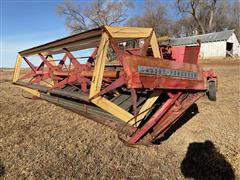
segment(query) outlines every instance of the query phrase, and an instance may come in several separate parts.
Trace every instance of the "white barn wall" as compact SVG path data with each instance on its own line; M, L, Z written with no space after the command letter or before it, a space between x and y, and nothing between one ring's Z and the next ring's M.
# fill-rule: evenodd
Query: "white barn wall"
M240 45L236 36L234 32L229 38L227 41L228 42L233 43L233 55L236 55L240 56Z
M219 57L225 57L226 55L226 41L218 41L216 42L212 42L202 43L201 45L200 54L202 58L206 58Z
M227 42L232 43L233 43L233 47L232 52L234 56L236 56L240 57L240 45L235 33L234 34L234 30L225 30L227 31L216 32L205 34L192 36L179 38L173 38L168 41L169 44L173 46L192 46L196 45L197 40L200 39L202 43L201 44L200 54L201 58L221 58L226 57L227 53Z

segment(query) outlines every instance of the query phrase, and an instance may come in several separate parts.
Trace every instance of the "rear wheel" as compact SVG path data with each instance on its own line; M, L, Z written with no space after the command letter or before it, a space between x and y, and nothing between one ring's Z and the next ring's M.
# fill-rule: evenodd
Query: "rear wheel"
M216 101L216 85L215 81L209 81L209 86L207 95L208 95L209 100L214 101Z

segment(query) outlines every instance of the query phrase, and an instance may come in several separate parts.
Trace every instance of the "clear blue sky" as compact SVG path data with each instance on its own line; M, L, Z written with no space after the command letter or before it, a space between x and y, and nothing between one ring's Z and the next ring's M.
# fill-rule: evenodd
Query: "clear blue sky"
M17 54L19 51L35 46L69 35L70 31L65 28L64 21L64 17L56 16L56 9L57 5L61 3L61 0L0 0L1 23L1 35L0 67L14 67ZM140 6L142 5L143 1L139 0L135 0L136 8L130 11L129 12L129 16L140 14L141 10ZM163 0L162 3L170 3L166 0ZM81 1L81 3L87 3L87 1Z

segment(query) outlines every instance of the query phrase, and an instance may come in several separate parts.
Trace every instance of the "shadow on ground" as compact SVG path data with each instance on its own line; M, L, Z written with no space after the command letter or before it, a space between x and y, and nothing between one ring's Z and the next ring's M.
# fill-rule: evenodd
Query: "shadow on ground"
M5 173L5 169L4 165L0 160L0 177L4 175Z
M11 80L5 79L1 79L0 81L0 85L2 83L8 82L11 82Z
M192 178L196 180L234 180L235 178L234 172L232 167L230 163L226 161L225 157L220 153L219 153L212 142L207 140L208 141L202 142L198 142L190 143L187 151L186 155L181 164L181 171L185 178Z
M163 141L167 140L173 133L183 125L189 121L190 120L198 113L199 113L197 104L194 103L193 105L188 108L186 112L182 115L180 119L175 122L164 134L163 136L159 138L154 141L154 144L159 144Z

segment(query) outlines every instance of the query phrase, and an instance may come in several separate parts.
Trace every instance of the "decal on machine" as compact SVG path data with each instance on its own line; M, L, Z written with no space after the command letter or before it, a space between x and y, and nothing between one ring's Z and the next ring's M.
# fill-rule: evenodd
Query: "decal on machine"
M171 69L158 67L148 66L139 65L138 68L138 72L143 74L154 75L172 76L175 77L186 78L193 79L197 79L197 72L190 71L186 71Z

